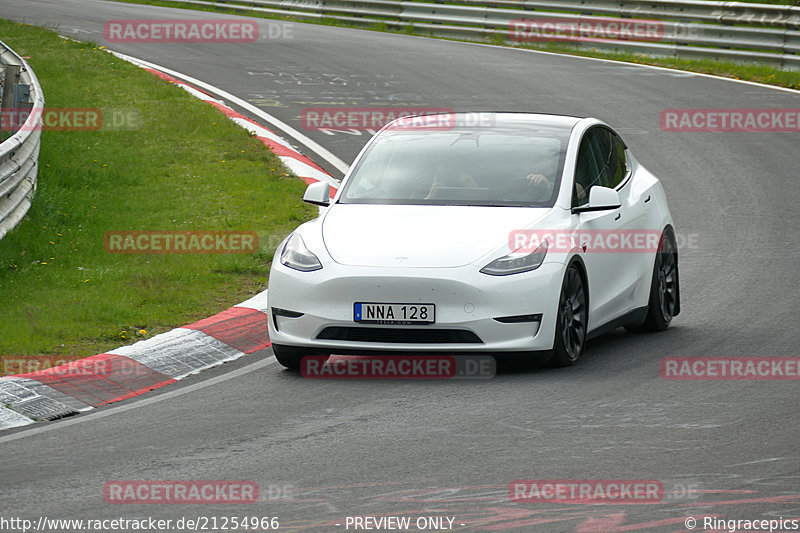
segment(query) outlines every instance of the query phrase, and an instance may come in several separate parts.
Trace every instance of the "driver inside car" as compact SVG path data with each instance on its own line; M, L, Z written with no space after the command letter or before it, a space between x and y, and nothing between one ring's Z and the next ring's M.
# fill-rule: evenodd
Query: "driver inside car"
M434 176L432 185L425 199L432 199L437 197L437 191L441 188L446 187L469 188L478 188L479 184L473 176L462 169L454 166L447 167L443 165L437 165L436 172Z

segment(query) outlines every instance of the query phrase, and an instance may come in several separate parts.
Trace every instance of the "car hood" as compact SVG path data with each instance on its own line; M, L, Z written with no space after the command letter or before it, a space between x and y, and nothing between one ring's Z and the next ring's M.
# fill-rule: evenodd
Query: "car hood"
M455 267L470 264L507 243L511 231L526 228L549 212L550 208L463 206L377 205L367 204L334 204L325 215L322 224L322 235L328 253L337 263L356 266L395 267Z

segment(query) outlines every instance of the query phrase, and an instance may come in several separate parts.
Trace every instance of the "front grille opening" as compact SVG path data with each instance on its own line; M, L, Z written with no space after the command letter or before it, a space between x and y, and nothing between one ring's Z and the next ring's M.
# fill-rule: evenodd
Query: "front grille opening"
M476 334L470 331L451 329L403 328L373 328L349 326L330 326L325 328L317 335L317 339L359 342L390 343L419 344L482 344L483 342Z

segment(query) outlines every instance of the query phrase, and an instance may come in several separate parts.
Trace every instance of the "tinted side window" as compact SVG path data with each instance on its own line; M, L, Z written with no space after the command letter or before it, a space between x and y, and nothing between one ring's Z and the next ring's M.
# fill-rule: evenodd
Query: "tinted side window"
M602 157L602 149L596 137L599 132L597 127L586 132L581 142L576 162L575 179L575 183L573 189L573 197L572 206L579 206L588 202L590 188L594 185L602 183L606 165Z
M598 162L599 171L597 179L592 185L600 185L606 187L610 187L611 177L611 170L613 155L611 140L609 131L603 128L595 128L591 130L592 136L592 141L595 147L595 151Z
M624 180L628 173L627 163L625 151L625 146L621 139L615 134L608 132L610 137L612 154L609 171L609 187L615 188Z
M576 163L575 186L573 192L573 206L579 206L588 202L589 191L594 184L615 189L624 180L628 172L624 142L615 134L604 127L594 127L586 132L580 146Z

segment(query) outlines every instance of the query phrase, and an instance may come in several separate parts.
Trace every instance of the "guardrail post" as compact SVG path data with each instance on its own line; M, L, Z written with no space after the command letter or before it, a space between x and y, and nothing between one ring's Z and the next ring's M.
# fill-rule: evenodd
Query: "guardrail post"
M0 240L22 220L29 209L36 187L41 130L41 112L44 107L44 99L41 87L33 71L24 60L0 40L0 60L2 88L0 99L2 129L8 129L9 136L0 143ZM23 113L23 110L34 108L34 113ZM20 123L22 115L26 119Z
M16 65L8 65L3 67L2 92L2 97L0 100L0 112L6 120L2 120L3 126L0 132L0 141L10 137L16 131L14 127L17 121L13 120L14 115L13 111L15 99L15 89L19 79L20 67ZM8 130L5 129L7 124Z
M20 73L21 68L17 65L7 65L4 67L3 78L3 85L2 83L3 90L2 107L5 108L13 107L14 95L14 88L19 81Z

